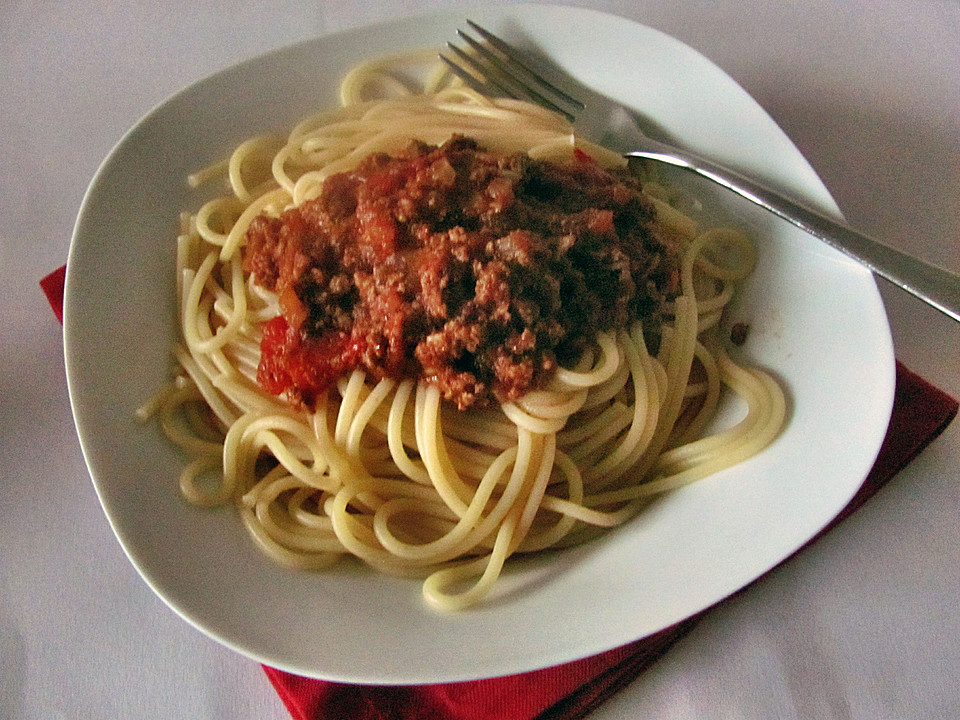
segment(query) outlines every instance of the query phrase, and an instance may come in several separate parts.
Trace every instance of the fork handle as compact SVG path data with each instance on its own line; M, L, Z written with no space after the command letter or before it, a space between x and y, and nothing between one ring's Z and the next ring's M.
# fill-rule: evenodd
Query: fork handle
M785 196L737 172L724 167L693 153L645 138L644 149L628 152L624 156L650 159L667 163L693 171L731 190L754 203L766 209L861 263L872 271L941 311L960 323L960 275L951 271L890 247Z

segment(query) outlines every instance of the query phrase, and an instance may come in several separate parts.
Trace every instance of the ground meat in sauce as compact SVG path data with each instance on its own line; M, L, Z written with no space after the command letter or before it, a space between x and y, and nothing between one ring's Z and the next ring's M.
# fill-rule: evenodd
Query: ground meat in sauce
M608 173L583 155L568 167L531 159L523 154L504 156L486 152L470 139L457 136L438 148L415 143L398 156L371 155L356 170L327 178L320 196L276 217L261 216L253 221L246 236L244 267L260 285L278 294L281 316L265 324L258 380L268 391L308 406L341 374L360 366L376 377L422 377L437 385L444 397L462 408L495 400L514 400L544 383L559 362L572 361L598 331L627 326L633 319L656 316L665 297L676 291L676 254L652 233L653 209L631 176Z
M749 325L742 322L738 322L731 325L730 338L731 342L736 346L741 346L745 344L749 333Z

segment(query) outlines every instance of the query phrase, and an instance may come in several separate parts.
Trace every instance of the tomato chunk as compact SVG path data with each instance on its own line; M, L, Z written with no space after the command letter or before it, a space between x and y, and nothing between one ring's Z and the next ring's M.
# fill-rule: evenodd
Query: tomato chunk
M267 392L283 396L309 406L314 404L320 393L332 385L340 376L356 367L360 357L358 344L350 334L340 331L327 333L315 339L311 338L304 339L300 332L291 327L281 315L265 323L261 343L261 357L258 369L257 380Z

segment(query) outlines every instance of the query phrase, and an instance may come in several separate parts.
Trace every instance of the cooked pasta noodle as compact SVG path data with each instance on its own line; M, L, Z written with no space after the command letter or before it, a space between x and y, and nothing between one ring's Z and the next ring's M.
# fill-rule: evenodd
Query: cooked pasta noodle
M458 85L440 86L437 78L419 95L381 71L397 64L394 59L367 63L345 77L341 108L303 120L284 138L254 138L241 144L227 161L192 175L192 185L224 177L230 191L184 216L177 251L180 343L177 379L141 414L158 416L165 433L193 457L181 476L181 492L192 503L208 506L234 502L253 540L273 560L297 568L320 569L349 554L386 573L423 578L423 594L431 605L448 611L471 606L487 596L510 555L566 545L627 521L653 498L739 462L763 449L777 435L785 416L784 394L768 374L731 360L717 331L720 314L755 263L753 244L739 232L721 227L700 232L696 222L657 197L661 230L684 240L680 293L670 305L655 352L649 347L641 324L599 334L576 365L557 369L548 386L498 406L456 410L430 382L409 378L376 380L357 369L345 375L308 411L262 390L256 379L262 325L278 313L277 298L244 275L240 256L247 226L259 213L277 214L318 195L326 177L354 167L371 152L396 152L412 138L438 145L455 133L472 137L489 150L567 162L576 147L603 165L623 164L622 158L575 135L565 119L523 102L486 99ZM702 438L717 409L724 388L740 397L747 410L733 426ZM365 99L371 87L389 92L393 99Z

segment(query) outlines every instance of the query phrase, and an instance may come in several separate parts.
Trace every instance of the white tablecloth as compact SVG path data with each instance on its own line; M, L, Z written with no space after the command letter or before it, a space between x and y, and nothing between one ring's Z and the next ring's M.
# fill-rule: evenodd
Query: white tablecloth
M98 504L73 431L64 375L61 334L36 281L65 260L73 222L86 186L101 160L128 127L169 92L241 58L323 32L453 4L442 0L304 0L118 3L101 0L9 0L0 5L0 667L0 717L11 720L71 718L285 718L286 712L258 665L214 643L175 616L142 582L114 539ZM619 718L959 718L960 700L960 428L958 421L870 503L821 542L713 613L655 666L593 714L595 720ZM851 223L894 245L960 271L960 3L930 0L673 2L600 0L582 3L660 28L701 51L740 82L775 118L816 168ZM960 396L960 326L887 285L882 286L899 359L953 396Z

